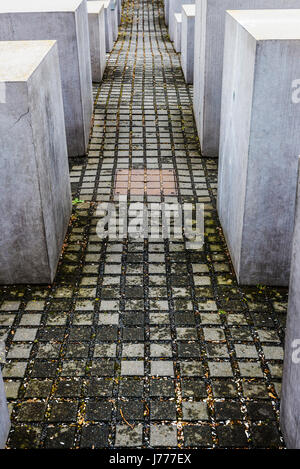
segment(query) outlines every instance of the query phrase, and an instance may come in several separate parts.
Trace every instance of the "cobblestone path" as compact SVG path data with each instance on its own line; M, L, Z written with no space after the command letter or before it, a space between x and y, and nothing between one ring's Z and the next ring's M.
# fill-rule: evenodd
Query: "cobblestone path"
M45 287L1 287L0 334L6 338L7 352L3 373L12 416L12 428L8 442L8 448L167 447L284 447L278 425L278 416L287 290L263 287L242 288L237 285L216 213L217 160L201 159L192 110L192 87L186 85L180 67L180 56L174 52L164 24L162 0L126 0L124 4L122 24L118 40L109 58L106 74L100 87L95 87L95 113L88 157L71 161L71 175L74 204L73 215L54 285ZM101 241L95 232L100 215L96 204L115 199L115 192L128 193L128 201L157 202L203 202L205 207L205 244L203 250L188 250L184 241L148 240Z

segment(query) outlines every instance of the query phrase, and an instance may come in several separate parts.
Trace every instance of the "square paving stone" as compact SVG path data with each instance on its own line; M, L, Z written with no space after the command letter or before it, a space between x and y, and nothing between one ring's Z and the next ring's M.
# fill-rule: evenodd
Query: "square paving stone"
M226 398L233 397L237 396L237 388L235 383L233 380L223 379L216 379L212 380L212 386L214 397L219 398Z
M117 419L122 421L124 417L127 421L134 420L144 420L144 402L140 400L134 399L130 399L129 401L125 401L119 400L118 404Z
M92 376L114 376L115 361L111 360L102 360L98 362L94 361L91 366L90 371Z
M86 364L85 360L72 360L68 361L64 361L62 365L62 370L61 375L64 376L84 376L86 368Z
M155 397L175 397L175 388L174 381L171 379L159 378L152 378L150 382L150 396Z
M69 427L60 427L54 426L56 427L48 427L45 440L45 448L50 449L58 449L60 448L69 449L73 447L75 438L75 428Z
M130 326L139 325L143 325L145 317L143 312L131 312L129 313L124 313L122 316L124 326Z
M150 353L151 357L172 357L172 349L171 344L163 344L151 343L150 346Z
M235 346L236 356L239 358L258 358L258 354L255 346L253 345L235 344Z
M124 327L122 330L122 336L124 341L144 341L144 337L145 331L144 333L144 328L138 327Z
M165 313L150 313L149 318L150 316L150 324L153 325L159 325L163 324L166 325L170 324L170 318L169 314Z
M37 326L40 324L41 320L41 314L32 314L26 313L22 315L20 322L20 326Z
M176 327L177 326L195 325L195 316L193 312L175 312L174 317Z
M270 402L265 402L263 401L253 402L254 401L247 403L247 411L250 419L254 421L257 420L273 420L276 418L275 413L272 406Z
M144 362L142 361L122 361L121 364L121 374L122 376L126 375L130 376L135 376L144 375Z
M151 420L176 420L176 406L175 402L169 401L152 401L150 405L150 416Z
M263 377L262 369L261 368L260 363L252 362L239 362L238 361L240 370L241 376L246 377Z
M229 352L227 346L228 345L223 344L207 343L206 346L207 352L209 357L214 358L214 357L227 358L229 357Z
M280 434L278 430L277 426L275 422L270 422L260 425L251 425L251 432L254 448L277 448L283 445L282 444L280 438Z
M48 342L52 340L55 341L62 341L64 336L65 331L65 327L54 327L48 326L50 327L44 327L39 329L38 334L38 339L43 341L47 341Z
M31 375L31 377L42 378L51 378L55 376L57 369L58 365L58 361L42 361L36 360L34 363Z
M87 381L87 396L94 397L98 396L101 397L111 396L112 395L113 385L113 381L111 378L107 378L89 377Z
M142 446L143 434L143 425L139 424L135 425L134 428L129 427L126 425L121 425L121 424L116 426L116 430L115 445L117 447L137 447Z
M156 425L152 424L150 427L150 445L156 447L177 447L177 430L176 426L160 425Z
M202 380L198 379L182 379L181 385L182 391L182 396L185 398L192 398L198 400L198 399L202 399L207 397L207 393L205 384Z
M239 402L227 401L223 401L225 402L216 402L214 403L216 418L218 420L228 420L226 419L235 420L240 420L242 419L242 415L241 411L240 404Z
M41 359L46 358L50 359L51 358L58 358L60 352L61 344L59 344L48 342L50 343L39 343L36 357Z
M98 327L96 335L96 340L105 341L114 341L117 339L118 335L118 327L116 326L102 326Z
M46 402L40 401L31 402L24 401L26 402L22 402L18 410L17 416L17 420L21 422L38 422L43 420L46 409Z
M60 378L58 382L57 381L55 396L60 397L78 397L80 396L81 386L81 380L77 378L68 379L64 378Z
M249 381L243 380L242 384L244 397L253 398L269 399L268 390L264 381L255 382L253 381Z
M112 403L108 401L104 400L89 400L87 404L86 411L86 420L100 421L102 420L107 421L111 419L112 407Z
M51 422L72 422L76 421L77 412L78 406L78 402L76 401L59 401L61 402L56 401L52 404L51 408L49 420Z
M117 313L110 313L104 312L99 314L98 319L99 325L118 325L119 323L119 314Z
M14 425L14 431L9 434L8 446L12 449L34 449L38 448L40 439L41 428L34 426L36 427L25 425Z
M231 364L228 362L210 362L208 363L210 374L213 377L228 377L233 375Z
M247 439L244 426L236 424L237 425L221 425L216 428L218 439L219 437L219 443L221 447L229 447L242 448L247 446Z
M184 447L212 447L213 442L212 437L211 429L209 425L193 426L187 425L183 427L184 441Z
M105 343L103 344L95 344L94 353L94 357L116 357L116 344Z
M178 357L181 358L187 358L200 357L200 347L198 343L194 342L189 343L183 342L178 342Z
M86 341L90 340L91 334L91 329L90 327L78 326L73 326L70 331L69 338L70 341L74 341L78 342L82 341Z
M13 344L10 348L8 353L7 356L8 359L13 358L28 358L30 355L32 344L20 344L16 343L18 344Z
M190 402L182 402L182 405L183 419L188 421L199 420L206 420L209 418L207 406L206 402L192 402L188 401Z
M5 380L4 385L5 392L7 399L16 399L18 396L19 390L21 383L20 381L6 381Z
M144 344L128 344L124 343L122 347L122 357L144 357Z
M94 425L92 424L87 426L83 427L82 432L80 444L80 448L85 449L91 449L104 448L108 446L108 441L109 429L107 425Z
M72 342L68 344L66 352L66 358L86 358L88 357L89 347L89 343L72 343Z
M163 360L159 361L151 361L151 375L156 376L174 376L174 366L172 361L166 361Z
M50 394L52 387L52 380L45 379L39 380L41 379L32 379L26 384L25 397L28 398L47 398Z
M31 342L35 340L37 332L37 329L35 328L23 328L19 327L14 335L13 341L27 341Z
M143 379L129 378L122 378L120 382L120 387L119 396L130 397L142 397L143 395L144 387L144 383Z
M150 340L154 341L155 340L171 340L171 334L170 327L164 327L166 326L160 327L156 327L158 326L154 327L151 327L150 330Z
M180 365L180 371L182 376L202 376L204 375L204 371L202 363L197 361L189 361L185 362L181 362Z
M177 327L176 330L176 335L178 340L197 340L198 336L197 335L197 330L196 328L182 327Z

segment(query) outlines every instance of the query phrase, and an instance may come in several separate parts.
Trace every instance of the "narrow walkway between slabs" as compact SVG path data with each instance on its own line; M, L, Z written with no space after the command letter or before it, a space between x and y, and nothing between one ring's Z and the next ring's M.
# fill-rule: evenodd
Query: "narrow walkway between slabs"
M73 214L54 285L46 287L1 287L0 318L1 335L6 338L7 356L3 374L12 417L12 427L8 442L8 448L167 447L284 447L279 430L278 417L287 291L262 287L242 288L237 285L216 213L217 160L201 158L192 109L192 87L185 84L180 65L180 56L174 52L163 19L163 3L159 0L128 0L123 3L123 17L118 40L109 58L105 76L100 87L95 86L95 111L88 157L71 161L71 176L74 204ZM203 203L205 210L205 243L202 250L189 249L185 239L100 240L96 231L104 202L114 201L119 194L128 196L128 202L158 203L162 202Z

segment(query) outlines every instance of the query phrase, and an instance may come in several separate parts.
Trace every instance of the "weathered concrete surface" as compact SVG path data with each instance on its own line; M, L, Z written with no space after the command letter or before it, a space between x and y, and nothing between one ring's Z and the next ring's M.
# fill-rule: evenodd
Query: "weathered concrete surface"
M200 141L203 156L217 157L219 150L220 117L221 103L221 93L223 58L224 33L225 25L225 11L229 9L233 10L238 9L255 9L290 8L300 8L299 0L196 0L195 39L194 80L194 92L193 105L198 134Z
M185 4L194 4L196 0L169 0L169 17L168 26L169 34L171 41L174 41L175 27L175 18L174 14L177 13L181 13L182 5Z
M100 82L102 79L106 64L106 56L105 33L105 25L104 2L100 1L87 1L88 9L89 28L90 48L91 57L92 75L92 80L95 82Z
M113 16L111 8L111 4L114 0L106 0L104 3L105 23L105 36L106 52L110 52L112 50L113 46Z
M71 201L64 115L57 45L54 41L2 42L0 44L0 81L5 84L5 98L0 106L0 146L1 150L0 171L1 202L0 207L1 224L0 259L0 284L29 283L51 283L54 278L71 212Z
M117 0L118 14L118 25L122 24L121 23L122 9L122 0Z
M4 449L7 439L11 424L10 423L10 419L7 404L6 396L4 388L4 385L2 377L1 366L0 367L0 449Z
M300 176L300 172L298 168L298 185L296 202L295 221L293 237L290 281L289 290L289 297L287 319L285 341L285 349L281 400L280 419L281 427L287 447L293 449L300 448L300 364L299 354L300 338L300 292L299 288L300 282Z
M89 51L89 36L86 0L32 0L28 3L21 0L12 0L0 3L0 40L57 40L61 70L65 119L68 149L69 156L85 155L88 143L93 108L92 95L91 61Z
M219 215L239 283L251 285L287 285L289 276L291 245L293 228L297 173L297 156L300 152L300 134L295 130L300 128L299 104L294 104L292 98L292 85L294 78L300 76L300 31L296 20L300 19L300 10L282 10L250 11L245 10L227 13L227 25L225 41L220 142L220 153L218 191L218 207Z
M112 27L113 36L113 40L116 41L118 36L118 7L117 0L112 0L110 4L111 9Z
M190 84L193 83L194 61L194 42L195 20L195 4L189 5L182 5L182 17L181 40L181 62L182 68L186 82Z
M174 46L175 50L177 53L181 52L181 33L182 21L182 17L181 13L175 13L175 21L174 40Z
M169 21L169 0L164 0L164 13L165 23L168 27Z

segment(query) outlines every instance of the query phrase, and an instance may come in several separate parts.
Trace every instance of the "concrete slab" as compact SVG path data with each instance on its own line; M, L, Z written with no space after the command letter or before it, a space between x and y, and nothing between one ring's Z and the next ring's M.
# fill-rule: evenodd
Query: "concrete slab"
M182 5L185 4L194 4L196 0L169 0L169 19L168 26L169 34L171 41L174 41L175 27L175 18L174 14L177 13L181 13Z
M105 34L106 52L108 53L112 51L114 39L113 38L113 14L111 8L111 4L114 0L108 0L104 1L105 24Z
M189 5L182 5L182 17L181 40L181 64L185 79L188 84L193 84L194 60L194 42L195 20L195 4Z
M239 283L250 285L287 285L290 271L290 249L293 229L297 171L297 156L300 152L300 136L296 129L300 128L299 106L294 103L292 97L292 85L294 78L300 76L300 63L298 59L300 52L300 10L246 10L227 12L227 19L224 56L218 191L218 207L219 215Z
M4 388L3 377L2 379L1 365L0 367L0 449L4 449L6 444L7 439L11 424L10 423L10 419L7 404L6 396Z
M57 43L53 41L4 42L0 43L0 82L5 91L0 107L0 146L1 150L0 171L1 202L0 206L1 226L0 261L0 284L28 283L51 284L54 278L71 212L71 198L62 94Z
M286 445L290 449L300 449L300 397L299 393L300 383L300 355L299 357L300 336L299 332L300 328L300 320L299 316L300 306L300 292L299 288L300 278L300 179L300 173L298 168L298 187L296 201L295 221L292 248L292 254L288 309L285 340L285 349L281 401L281 412L280 419L281 427Z
M32 0L26 3L22 0L12 0L8 2L0 2L0 41L33 40L57 40L60 61L67 140L69 156L85 155L88 143L93 108L92 93L91 62L89 51L89 33L86 0L80 0Z
M169 0L164 0L164 13L165 23L168 27L169 21Z
M100 82L102 79L106 64L106 56L105 33L105 25L104 2L100 1L87 1L88 11L89 27L90 49L91 56L92 74L92 80L95 82Z
M113 40L116 41L118 36L118 5L117 0L112 0L110 4L111 12L112 24Z
M175 22L174 39L174 46L175 50L177 53L181 52L181 33L182 21L182 17L181 13L176 13L174 14L175 18Z
M118 14L118 25L122 24L121 23L122 9L122 0L117 0Z
M194 78L194 96L193 101L194 113L203 156L217 157L219 152L220 115L221 107L221 97L225 20L225 10L248 9L299 8L299 0L196 0L195 39Z

